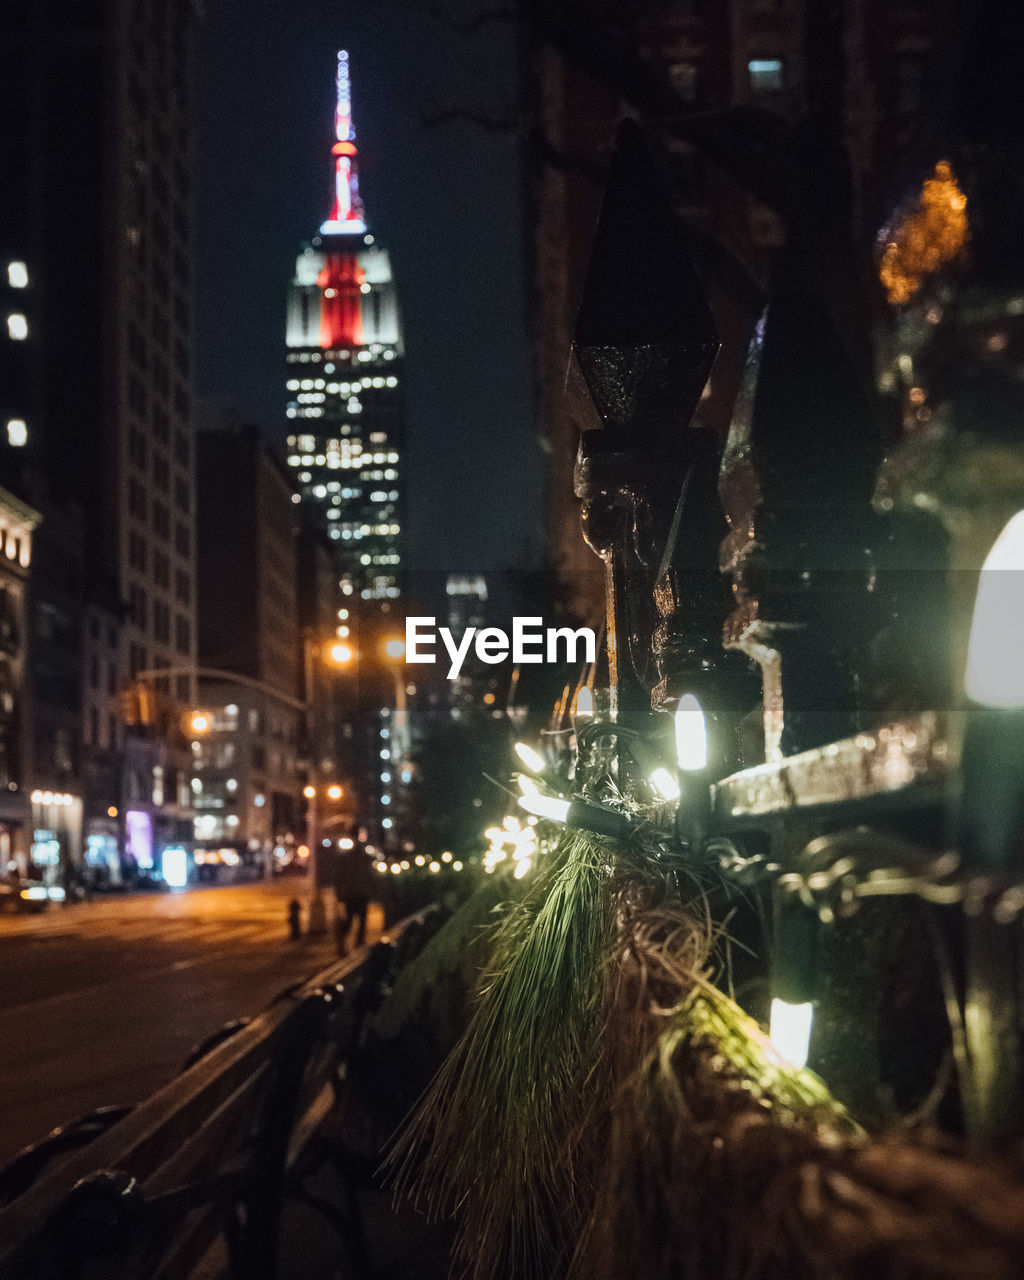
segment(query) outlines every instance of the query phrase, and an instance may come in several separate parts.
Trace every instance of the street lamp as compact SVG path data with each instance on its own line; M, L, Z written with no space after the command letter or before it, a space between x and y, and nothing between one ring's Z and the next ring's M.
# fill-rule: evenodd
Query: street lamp
M392 760L396 764L408 755L410 746L408 736L408 718L404 661L406 649L404 640L396 637L386 639L382 647L386 667L393 679L395 698L395 716L394 720L395 750L392 754Z
M310 762L310 782L302 792L308 801L307 816L307 837L312 865L307 933L318 934L327 932L327 916L323 893L324 882L317 785L319 770L319 762L314 718L318 702L314 695L316 658L335 666L343 666L352 661L354 654L350 647L342 643L327 645L306 633L303 638L304 678L306 729ZM340 798L340 789L332 786L327 793L331 798ZM338 791L337 797L330 793Z

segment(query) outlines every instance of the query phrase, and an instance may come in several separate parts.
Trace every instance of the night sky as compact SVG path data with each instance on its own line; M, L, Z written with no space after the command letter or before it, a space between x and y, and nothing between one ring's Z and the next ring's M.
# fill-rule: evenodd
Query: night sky
M401 3L313 0L209 0L202 43L198 177L198 389L206 422L219 415L260 424L270 438L280 439L284 428L284 339L286 294L297 252L330 211L336 50L350 53L354 118L360 154L360 186L370 229L390 251L404 320L409 514L406 554L412 569L491 569L522 563L527 542L538 547L540 458L530 414L524 311L522 173L517 132L482 128L463 119L431 126L429 116L457 108L512 119L517 96L517 54L512 26L496 22L466 36Z

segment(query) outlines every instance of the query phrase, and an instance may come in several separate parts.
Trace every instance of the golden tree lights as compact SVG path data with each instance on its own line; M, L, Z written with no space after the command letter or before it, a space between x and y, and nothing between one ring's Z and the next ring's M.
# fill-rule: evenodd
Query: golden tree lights
M903 305L916 293L926 278L957 258L968 240L967 198L960 188L948 161L936 163L933 176L924 182L921 194L884 243L879 264L879 274L890 304Z

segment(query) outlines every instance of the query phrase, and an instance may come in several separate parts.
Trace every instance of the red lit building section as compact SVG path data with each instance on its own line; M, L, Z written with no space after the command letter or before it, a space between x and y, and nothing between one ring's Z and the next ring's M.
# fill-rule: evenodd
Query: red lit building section
M329 253L317 279L321 294L319 343L322 348L362 346L363 342L362 295L365 276L357 255L353 253Z

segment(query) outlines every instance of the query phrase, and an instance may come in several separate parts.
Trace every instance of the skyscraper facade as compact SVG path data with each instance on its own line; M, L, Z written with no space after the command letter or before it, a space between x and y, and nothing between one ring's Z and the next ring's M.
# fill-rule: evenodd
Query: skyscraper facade
M79 834L61 844L60 865L69 876L83 860L116 875L123 859L144 871L158 864L162 844L177 844L192 829L188 781L177 710L192 701L195 663L195 582L192 375L193 208L192 105L193 47L202 10L199 0L116 0L86 4L44 0L5 10L1 19L6 195L1 237L9 288L18 298L11 334L24 358L21 374L1 405L0 479L42 515L33 545L31 649L35 734L30 785L42 794L65 793L82 812ZM52 830L45 813L33 813L32 833Z
M389 255L368 227L358 189L356 136L352 121L348 56L338 53L333 206L319 233L300 252L289 294L287 324L287 459L302 497L331 542L342 595L372 602L400 596L402 509L402 334Z

